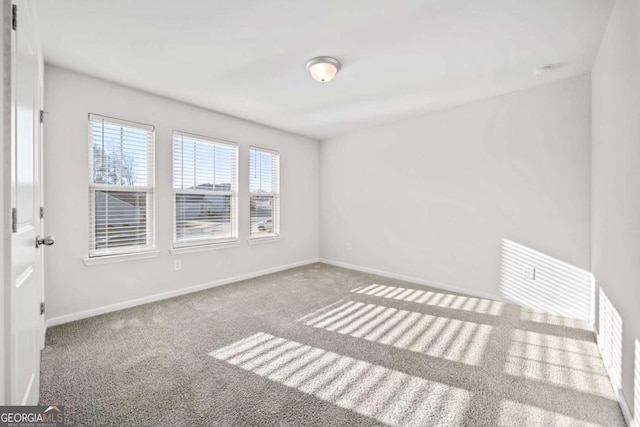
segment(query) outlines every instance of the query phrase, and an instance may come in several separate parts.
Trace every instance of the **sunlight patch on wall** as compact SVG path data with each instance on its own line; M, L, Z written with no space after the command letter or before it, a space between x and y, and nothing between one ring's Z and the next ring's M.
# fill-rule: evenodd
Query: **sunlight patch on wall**
M611 399L615 399L606 371L600 360L597 344L593 342L515 329L513 333L512 343L507 354L505 369L505 373L548 383L569 389L602 396Z
M612 384L617 391L621 388L622 339L623 323L621 317L601 287L599 293L599 325L598 344L602 354L602 358L610 376Z
M480 363L492 329L490 325L431 315L359 302L350 301L312 317L304 317L304 324L310 326L354 337L419 353L473 365Z
M469 402L470 391L427 380L352 358L260 332L208 354L213 357L300 391L392 426L409 425L424 425L443 426L458 425L462 423L461 417Z
M355 293L398 300L413 302L419 304L470 311L485 314L500 315L503 304L496 301L460 295L421 290L374 284L364 288L357 288L350 291Z
M534 406L510 400L502 400L500 407L500 426L520 426L537 427L560 426L570 426L601 427L600 423L593 423L578 419Z
M593 322L593 304L594 286L593 275L589 272L512 241L507 239L502 240L500 288L501 294L511 301L535 309L581 320Z

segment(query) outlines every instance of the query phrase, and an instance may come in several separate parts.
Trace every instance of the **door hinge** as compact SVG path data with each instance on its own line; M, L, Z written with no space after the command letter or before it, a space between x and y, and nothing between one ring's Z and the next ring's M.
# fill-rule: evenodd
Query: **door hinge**
M40 305L40 314L43 315L45 314L45 302L41 302Z
M14 31L17 30L17 6L18 5L14 4L12 6L12 28Z
M17 232L17 208L12 208L12 213L11 217L12 223L12 232L15 233Z
M40 207L39 216L40 214L40 219L43 219L44 217L44 207Z
M46 113L44 110L40 110L40 122L41 124L44 123L44 117Z

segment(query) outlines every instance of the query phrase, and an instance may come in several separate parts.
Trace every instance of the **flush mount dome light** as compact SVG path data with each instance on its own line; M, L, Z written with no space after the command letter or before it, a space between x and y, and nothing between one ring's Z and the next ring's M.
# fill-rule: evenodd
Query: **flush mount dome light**
M555 71L563 66L561 65L563 64L548 64L539 67L533 70L533 75L536 77L540 77L548 73Z
M341 66L339 61L333 57L323 56L312 58L307 62L306 67L307 70L313 79L319 82L324 83L333 79L340 69Z

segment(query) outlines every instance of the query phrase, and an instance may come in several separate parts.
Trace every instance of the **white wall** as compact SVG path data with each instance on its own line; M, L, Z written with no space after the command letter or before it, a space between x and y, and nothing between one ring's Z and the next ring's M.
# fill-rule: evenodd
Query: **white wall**
M540 252L551 259L547 265L537 265L534 259L530 265L543 269L560 260L582 269L590 267L590 77L585 75L477 102L438 113L333 138L321 143L321 222L320 256L326 259L462 288L479 295L499 295L506 282L501 272L506 240ZM528 290L535 290L538 282L530 281Z
M636 0L617 0L614 8L592 72L593 113L592 240L592 270L599 285L620 317L622 324L622 360L610 361L611 366L621 365L622 393L628 405L632 407L634 388L634 343L640 336L640 3ZM601 315L599 330L615 328ZM640 414L636 414L636 421L640 427Z
M318 258L318 142L273 129L51 66L47 66L45 72L45 109L49 113L46 118L44 138L46 233L56 236L56 245L46 249L46 284L47 318L56 322L74 319L81 312L228 278ZM87 156L88 112L156 125L156 245L160 252L158 258L87 267L83 262L88 253L88 163ZM237 142L239 146L239 232L242 243L240 247L172 256L169 252L173 236L171 133L175 129ZM248 195L248 145L256 145L281 151L281 241L258 245L247 245L249 208ZM173 272L173 259L182 259L182 271Z

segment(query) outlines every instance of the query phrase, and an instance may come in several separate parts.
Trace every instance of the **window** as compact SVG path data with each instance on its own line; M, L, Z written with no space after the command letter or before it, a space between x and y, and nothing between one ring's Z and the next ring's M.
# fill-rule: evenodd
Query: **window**
M89 252L90 257L128 253L154 249L153 208L153 188L154 184L153 167L154 127L127 121L89 114L89 159L91 172L89 190L90 209Z
M175 196L175 230L174 241L176 247L214 243L237 240L237 145L179 132L173 132L173 185Z
M271 237L279 235L279 154L280 153L262 148L250 147L249 156L249 171L250 175L249 179L250 199L250 238Z

